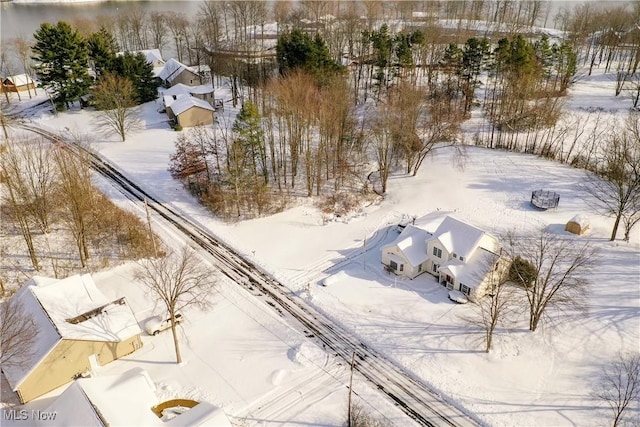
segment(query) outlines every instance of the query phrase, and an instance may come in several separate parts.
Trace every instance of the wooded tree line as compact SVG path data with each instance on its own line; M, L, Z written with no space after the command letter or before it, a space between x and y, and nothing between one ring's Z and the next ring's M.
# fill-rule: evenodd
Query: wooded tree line
M95 257L103 261L113 258L138 258L153 254L153 242L148 230L134 214L120 210L108 198L93 187L88 162L68 150L36 138L7 141L0 152L0 183L4 186L1 212L7 232L18 232L23 238L31 264L36 271L41 270L43 259L50 263L56 277L64 277L65 270L88 267L89 259ZM72 242L53 240L49 237L58 229L65 230L72 238ZM80 265L70 261L67 246L72 243L75 247Z
M385 193L388 176L396 169L415 174L434 147L459 143L458 127L474 108L483 108L486 120L473 139L476 144L529 152L586 167L599 152L598 129L589 134L562 115L562 96L575 77L576 67L595 51L633 73L634 37L623 9L608 8L612 16L579 7L560 13L557 22L569 31L567 38L556 42L524 32L545 15L543 2L347 2L276 2L271 9L261 2L232 2L228 6L210 1L202 3L197 16L190 20L178 14L148 14L140 10L126 11L120 16L100 20L101 28L86 26L84 30L96 75L106 74L104 70L132 68L112 65L115 44L129 48L173 46L190 62L208 62L231 79L235 99L251 100L256 130L251 144L237 143L238 129L213 131L213 149L203 155L182 157L207 158L204 168L222 164L215 175L205 174L206 179L189 178L191 188L199 194L209 194L213 203L228 207L222 210L240 213L239 200L254 206L246 212L261 213L273 193L286 199L293 192L332 196L348 185ZM278 41L275 64L258 55L249 60L249 55L265 49L265 23L276 20ZM104 121L124 138L126 106L106 97L110 110L118 114ZM486 19L499 26L486 32L484 37L470 35L465 19ZM614 44L585 22L598 19L597 28L611 28L620 41ZM228 57L203 54L202 46L242 52ZM439 27L438 17L459 21L455 31ZM403 28L382 23L392 15L406 20ZM106 79L101 87L127 89L128 85ZM230 208L224 195L227 185L236 202ZM592 148L585 149L581 139L586 137ZM256 197L241 196L248 188ZM215 181L216 192L207 188Z
M31 57L35 64L32 68L37 74L43 87L49 90L58 109L69 108L71 103L77 101L80 97L89 93L95 79L99 82L112 76L117 77L119 82L131 85L133 90L124 97L130 104L147 102L156 98L159 84L153 76L153 68L142 54L136 55L126 51L123 55L116 55L119 49L114 37L103 27L85 37L68 23L62 21L55 24L43 23L34 34L35 43L31 47ZM98 103L96 107L106 110L114 108L110 103ZM95 76L90 76L90 69Z

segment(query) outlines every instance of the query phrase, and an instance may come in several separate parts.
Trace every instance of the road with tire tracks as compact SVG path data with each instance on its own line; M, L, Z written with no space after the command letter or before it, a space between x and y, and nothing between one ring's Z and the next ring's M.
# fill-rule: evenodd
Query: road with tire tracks
M209 254L218 270L251 293L258 291L268 298L263 300L287 320L289 324L320 344L326 349L350 364L354 354L354 369L417 423L426 426L476 426L482 424L471 415L464 412L409 372L360 340L336 322L307 303L266 272L242 256L235 250L215 237L212 233L184 217L169 206L153 197L126 176L113 165L93 151L74 144L58 133L27 123L21 123L19 127L43 136L56 144L60 144L87 160L93 169L110 182L129 199L137 203L147 203L149 209Z

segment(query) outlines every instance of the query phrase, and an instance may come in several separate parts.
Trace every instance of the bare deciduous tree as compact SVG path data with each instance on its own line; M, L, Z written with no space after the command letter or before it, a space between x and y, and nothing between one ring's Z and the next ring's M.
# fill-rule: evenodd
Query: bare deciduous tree
M604 368L601 380L593 391L593 395L607 404L611 408L613 419L612 426L616 427L624 421L626 409L632 409L634 401L637 408L640 397L640 352L625 354L619 353L617 359Z
M464 318L467 322L480 328L484 334L485 352L490 352L492 345L494 332L499 325L505 323L518 307L517 300L518 294L517 290L509 280L508 272L509 260L493 254L488 254L482 262L486 267L481 269L481 271L488 271L486 277L478 277L479 281L488 280L488 284L491 288L488 294L476 301L476 306L475 314Z
M94 201L94 190L91 183L91 177L88 162L66 150L61 149L56 151L54 157L60 176L59 182L64 198L61 219L69 228L74 238L77 248L82 267L86 269L89 256L89 248L88 244Z
M25 176L19 147L15 144L11 143L7 143L2 148L0 155L0 172L7 189L3 202L10 215L19 226L20 231L26 243L31 262L35 270L39 270L40 266L33 239L33 227L32 220L26 207L30 204L27 188L27 181Z
M26 311L23 305L19 300L13 298L0 304L0 363L3 367L20 366L29 361L34 352L38 331L36 324Z
M512 234L506 238L508 255L513 259L518 255L533 266L535 270L535 278L525 289L529 312L529 330L535 331L544 317L549 317L549 310L564 311L570 308L580 308L581 297L585 294L588 283L586 276L594 264L596 252L588 242L579 242L574 239L560 236L541 231L537 236L516 236ZM530 271L522 272L523 276L530 275ZM519 274L514 270L512 266L512 274Z
M613 128L609 135L608 144L603 144L601 156L601 163L596 168L597 175L589 178L584 189L593 196L593 203L598 210L615 218L610 240L615 240L620 222L625 217L631 219L640 214L640 113L631 112L625 122L625 126ZM637 221L630 220L626 223L632 227ZM630 228L626 234L630 233Z
M165 308L172 321L171 331L172 329L177 364L182 362L175 320L175 314L188 307L196 307L204 309L210 308L212 292L216 283L215 274L211 268L207 267L193 249L185 246L180 253L171 253L163 258L150 259L140 262L134 277L144 284L152 297Z
M12 40L12 46L16 56L19 60L26 75L32 78L32 68L30 64L30 60L31 50L30 43L23 37L19 37ZM31 89L27 83L27 87L28 93L30 98L32 98ZM34 84L34 94L37 95L37 93Z
M114 132L120 136L124 142L128 132L136 128L139 124L138 112L134 109L136 94L132 81L127 78L120 77L110 73L106 73L100 80L92 92L93 96L92 100L97 109L100 110L99 119L97 124L99 128Z

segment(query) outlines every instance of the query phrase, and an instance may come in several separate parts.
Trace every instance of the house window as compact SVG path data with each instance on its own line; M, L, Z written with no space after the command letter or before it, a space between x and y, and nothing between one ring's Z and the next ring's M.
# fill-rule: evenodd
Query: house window
M454 259L457 258L457 254L456 253L452 253L452 256Z
M422 272L422 264L419 264L418 268L418 272Z
M398 266L396 262L394 261L390 261L390 265L389 263L390 268L394 270L394 271L397 270Z
M468 296L470 293L470 288L467 286L461 283L460 286L460 291L464 294Z
M402 273L403 269L403 264L400 264L399 272L400 270Z
M443 257L442 256L442 250L436 247L434 247L433 250L433 255L439 258Z
M464 257L461 256L459 257L460 261L464 261Z
M437 272L438 270L438 266L437 264L433 264L433 272Z

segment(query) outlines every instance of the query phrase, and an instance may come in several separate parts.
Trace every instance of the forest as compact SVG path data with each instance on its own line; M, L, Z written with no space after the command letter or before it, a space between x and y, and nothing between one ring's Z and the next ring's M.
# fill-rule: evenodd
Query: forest
M14 53L27 72L37 71L45 87L54 90L57 108L64 109L88 91L93 91L96 109L125 111L153 98L158 84L140 55L116 56L116 52L156 48L189 65L209 65L215 86L231 88L230 104L239 109L237 116L219 115L214 127L198 127L176 133L175 151L168 166L172 174L218 216L233 221L277 212L294 203L295 197L316 197L323 213L340 215L385 194L389 177L395 173L415 175L433 150L454 146L463 157L466 144L492 148L526 152L594 171L614 186L637 197L637 169L619 171L603 154L627 137L637 144L637 116L632 112L626 126L583 127L582 119L563 110L565 96L580 72L591 74L598 67L616 77L616 96L631 98L636 109L640 96L640 31L636 25L640 18L640 1L621 5L576 3L552 16L548 1L356 1L302 1L296 2L235 1L225 4L215 1L203 1L196 16L133 9L89 21L81 20L42 25L31 41L19 38L3 43L2 58ZM632 203L610 209L628 232L637 221L639 209ZM620 153L631 166L638 156L637 149ZM64 56L48 47L65 40ZM118 132L125 140L127 118L123 114ZM481 124L470 132L464 123L479 118ZM605 112L589 111L594 122Z

